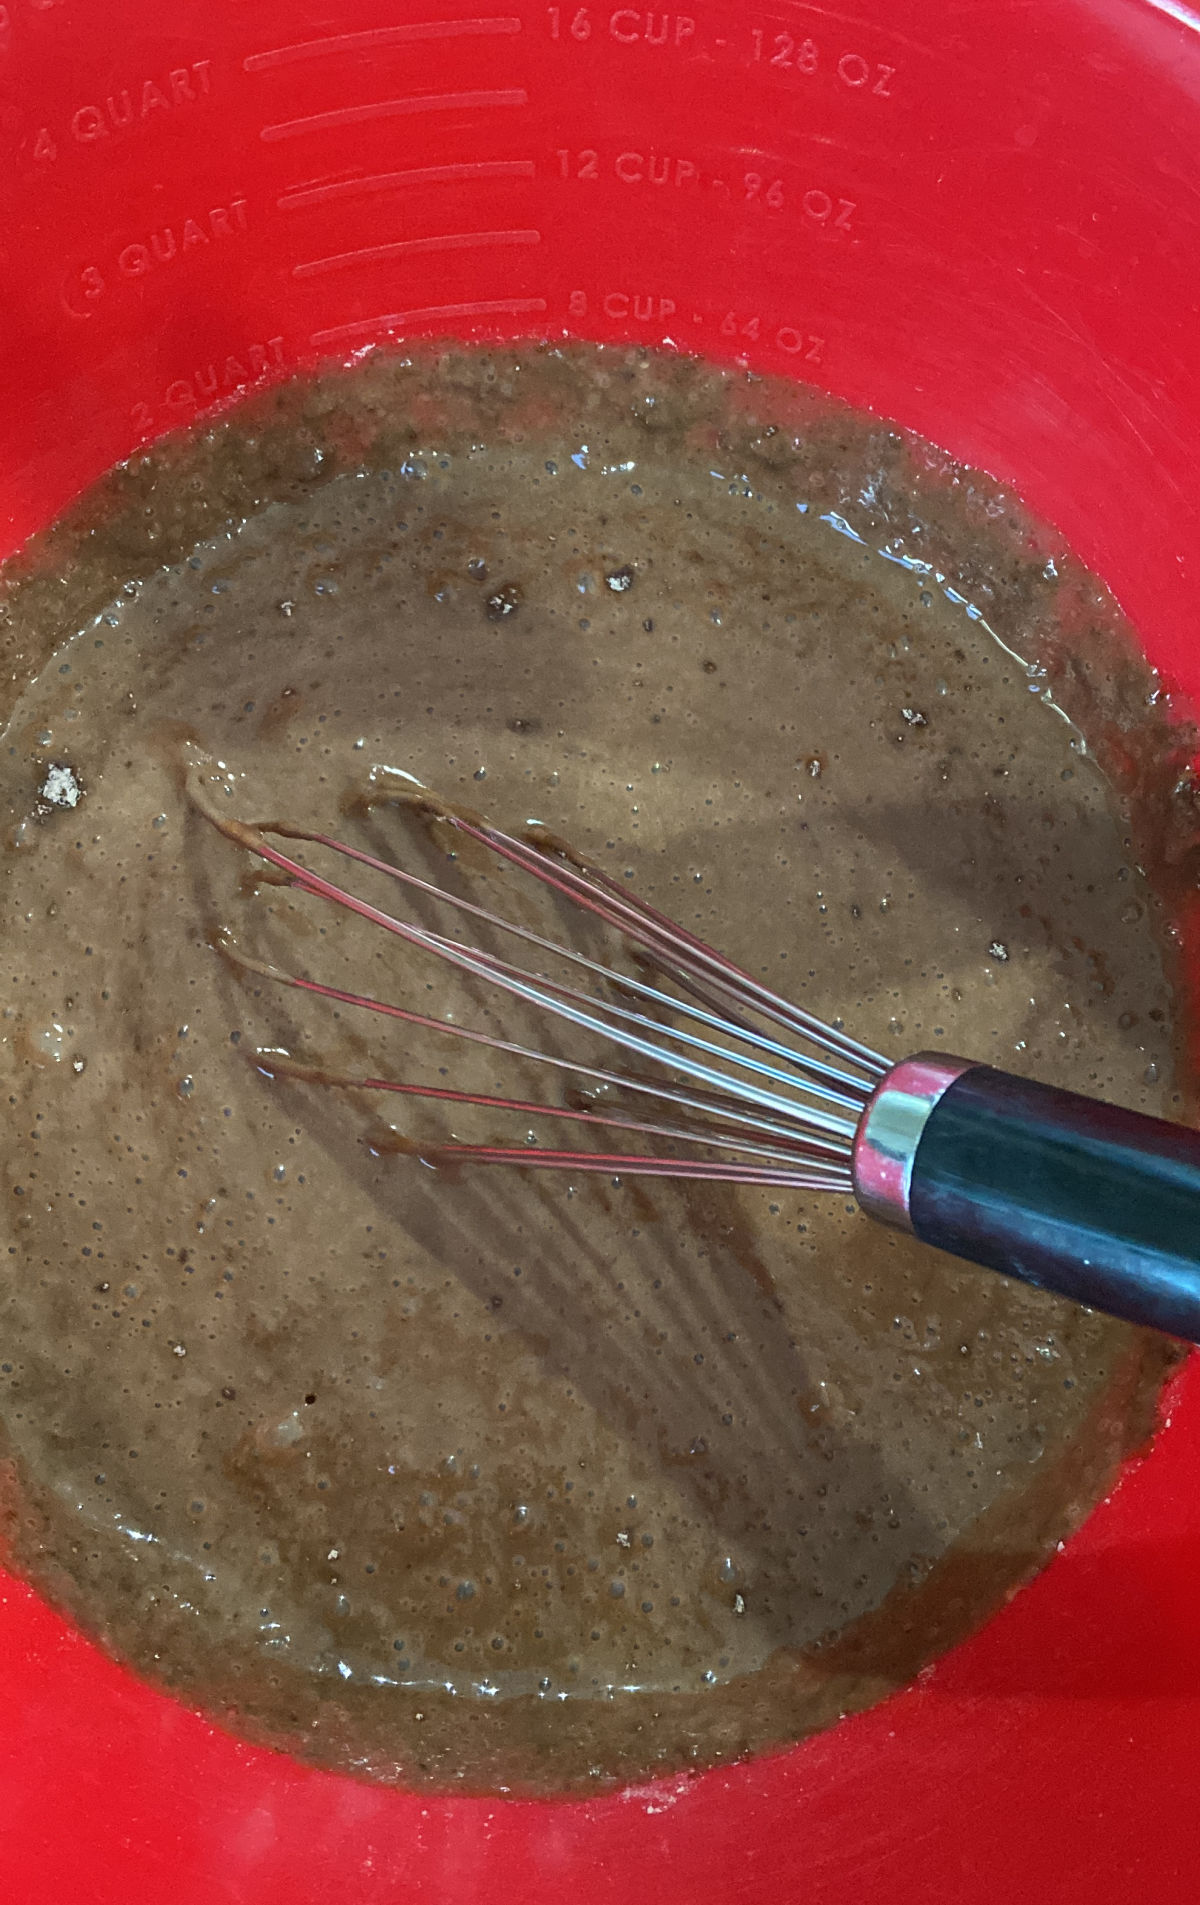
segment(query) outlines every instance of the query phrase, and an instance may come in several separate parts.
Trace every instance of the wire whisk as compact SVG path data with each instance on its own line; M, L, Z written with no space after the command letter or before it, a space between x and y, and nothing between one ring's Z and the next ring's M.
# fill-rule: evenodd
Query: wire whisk
M554 1120L622 1136L623 1150L446 1142L416 1148L427 1161L700 1180L852 1195L866 1213L950 1253L1131 1320L1200 1341L1200 1138L1193 1130L942 1053L920 1053L893 1064L852 1036L790 1002L578 854L545 827L533 824L516 836L421 789L384 797L437 819L617 936L636 970L618 971L564 938L551 938L371 852L282 819L252 824L226 815L193 777L192 798L207 820L235 845L271 867L278 882L346 910L502 997L506 995L613 1048L613 1062L592 1062L289 971L244 952L229 932L217 937L224 956L241 972L612 1090L614 1103L586 1108L382 1076L340 1072L260 1048L254 1062L268 1075ZM280 841L316 850L396 883L415 899L451 909L482 937L514 941L539 962L531 967L378 906L284 850ZM553 977L540 962L567 962L579 984Z
M553 940L346 841L278 819L255 824L227 816L197 793L195 803L221 834L275 869L291 887L337 905L477 980L601 1038L665 1075L594 1065L278 968L244 953L227 934L221 948L233 964L282 985L634 1094L644 1116L520 1099L386 1077L342 1074L263 1052L257 1055L261 1069L318 1082L583 1124L646 1139L711 1148L717 1158L639 1150L607 1152L446 1142L427 1149L429 1160L533 1166L559 1170L718 1179L749 1184L850 1192L852 1146L863 1110L889 1065L862 1043L788 1002L578 855L542 826L532 825L519 838L476 816L416 792L388 798L434 816L619 934L647 977L615 972L564 941ZM280 840L315 847L387 878L541 954L564 960L600 984L588 992L382 909L275 845Z

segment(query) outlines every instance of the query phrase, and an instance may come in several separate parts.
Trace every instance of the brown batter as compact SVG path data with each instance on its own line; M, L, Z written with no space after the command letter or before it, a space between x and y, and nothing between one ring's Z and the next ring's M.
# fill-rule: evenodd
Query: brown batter
M1156 1111L1178 1110L1164 926L1185 826L1170 795L1176 742L1104 594L988 484L882 429L796 393L678 363L583 351L378 362L278 397L120 474L6 579L8 652L21 682L1 755L7 972L0 1407L8 1456L8 1540L21 1568L122 1658L243 1731L380 1778L494 1789L572 1787L720 1760L799 1737L893 1688L1006 1597L1109 1485L1121 1453L1146 1433L1166 1352L1158 1340L911 1245L830 1198L429 1169L388 1142L522 1130L261 1076L246 1055L263 1046L324 1064L544 1094L558 1085L239 975L212 947L218 928L280 966L527 1036L530 1022L448 983L362 924L270 885L188 806L183 764L201 759L241 814L336 829L546 926L554 913L385 804L363 812L354 797L407 774L512 826L534 815L793 998L894 1056L938 1046ZM1119 782L1114 795L1067 711Z

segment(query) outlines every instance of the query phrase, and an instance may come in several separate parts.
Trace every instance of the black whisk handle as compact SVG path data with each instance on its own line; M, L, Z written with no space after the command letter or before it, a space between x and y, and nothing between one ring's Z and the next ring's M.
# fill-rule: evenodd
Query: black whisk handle
M1200 1132L959 1060L924 1054L895 1067L878 1089L860 1123L853 1172L859 1201L871 1214L910 1230L927 1244L1120 1317L1200 1343Z

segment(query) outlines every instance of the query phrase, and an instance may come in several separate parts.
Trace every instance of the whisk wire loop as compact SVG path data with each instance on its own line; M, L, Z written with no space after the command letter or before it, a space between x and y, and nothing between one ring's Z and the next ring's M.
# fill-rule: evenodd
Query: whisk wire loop
M261 1071L308 1081L564 1120L737 1155L717 1156L559 1150L532 1143L519 1146L446 1143L432 1147L427 1159L513 1164L565 1171L682 1177L827 1190L851 1189L850 1153L861 1114L888 1065L876 1052L782 998L604 873L583 863L542 828L522 839L423 797L417 803L619 935L638 963L674 989L609 966L362 848L282 820L251 825L228 816L193 788L196 807L221 833L283 874L286 884L348 911L477 980L627 1052L668 1074L660 1078L597 1065L292 973L244 953L226 933L220 946L235 967L316 996L448 1035L684 1111L685 1119L632 1116L611 1106L584 1109L373 1076L340 1074L267 1050L256 1054ZM311 845L378 874L597 979L648 1010L592 993L385 910L274 845L271 837ZM779 1032L814 1046L823 1058L785 1043Z

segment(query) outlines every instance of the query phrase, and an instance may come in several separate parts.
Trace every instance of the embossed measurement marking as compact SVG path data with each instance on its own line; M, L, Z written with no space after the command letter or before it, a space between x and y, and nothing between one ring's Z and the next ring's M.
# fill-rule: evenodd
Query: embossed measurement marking
M388 242L297 264L292 275L298 279L306 279L349 267L407 256L466 250L491 246L533 246L541 243L541 234L538 230L514 229L441 234Z
M121 280L139 280L156 271L208 251L213 243L234 239L247 231L248 200L240 195L230 199L227 205L196 212L121 243L111 258L102 265L92 261L69 273L63 295L66 308L72 316L83 317L111 290L119 288Z
M699 158L657 151L651 148L614 153L587 146L580 149L556 148L557 172L560 179L588 183L610 176L628 187L642 187L711 190L772 211L797 210L810 224L831 232L852 232L856 201L831 194L822 186L808 185L758 172L744 172L739 179L721 179L704 169Z
M822 52L817 42L809 37L799 38L788 32L769 33L757 28L751 31L752 59L780 71L811 77L822 69ZM892 98L892 82L897 72L896 66L870 60L857 51L843 51L833 61L827 54L826 65L831 66L841 84L853 91L866 90L875 97Z
M392 46L459 38L509 36L520 33L523 22L512 15L469 19L416 22L359 30L296 43L250 55L242 63L247 74L271 70L303 60L369 51L379 51Z
M145 436L160 422L174 422L214 401L219 396L233 394L257 382L286 364L285 343L282 336L239 345L238 349L170 380L157 403L143 401L133 405L130 422L138 436Z
M533 157L469 160L450 157L444 162L364 173L350 166L296 182L279 193L275 209L286 212L336 206L345 201L390 193L411 194L432 186L534 180L538 168ZM506 14L456 19L409 21L310 38L250 54L242 63L248 75L265 75L305 62L326 62L341 56L372 56L424 42L512 39L524 30L521 17ZM528 106L525 87L513 85L439 92L415 92L350 103L263 124L259 137L266 144L415 116L475 113ZM542 243L540 231L515 222L511 225L401 237L295 262L289 270L293 280L308 281L360 267L497 248L533 249ZM421 330L477 319L543 315L546 299L514 295L414 306L319 328L310 337L315 348L326 349L416 327ZM422 77L436 70L427 58L414 69Z
M263 142L272 143L309 133L362 124L377 120L434 112L526 106L528 100L525 90L513 88L436 94L409 95L343 107L292 120L264 126L259 134Z
M697 29L696 20L688 15L623 7L607 15L600 13L595 16L589 7L569 8L551 7L546 10L551 39L569 38L580 43L591 39L594 26L606 30L611 39L625 45L642 44L653 47L671 46L678 49L694 39Z
M461 162L317 182L292 188L277 199L277 208L282 211L298 210L339 200L395 190L494 179L533 179L536 174L535 162L530 159Z
M548 304L542 297L480 300L430 306L380 315L316 331L311 334L311 344L318 349L364 340L388 331L406 332L415 326L425 327L445 322L449 324L461 319L501 316L543 315Z
M885 63L831 35L839 27L854 27L851 21L812 9L819 21L813 32L775 30L773 24L742 27L736 37L707 37L704 19L665 10L620 7L612 11L602 6L547 6L544 18L549 39L562 45L595 50L597 43L652 50L656 58L675 53L691 61L719 54L740 64L808 80L827 80L865 98L893 99L901 68L896 59ZM910 51L925 52L906 39L900 43ZM898 38L887 27L882 28L888 40Z
M129 132L135 132L211 99L212 61L198 58L189 64L114 86L109 91L75 107L63 126L41 125L31 144L32 157L43 162L54 162L67 139L80 146L94 146Z
M822 336L755 313L727 311L723 315L692 309L691 322L702 338L706 329L723 339L742 339L774 349L787 358L813 364L822 363L827 340ZM685 311L674 296L647 289L620 289L599 291L572 290L567 297L566 312L573 319L585 318L599 310L610 320L651 325L655 330Z

